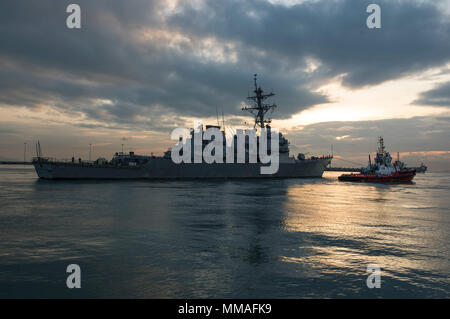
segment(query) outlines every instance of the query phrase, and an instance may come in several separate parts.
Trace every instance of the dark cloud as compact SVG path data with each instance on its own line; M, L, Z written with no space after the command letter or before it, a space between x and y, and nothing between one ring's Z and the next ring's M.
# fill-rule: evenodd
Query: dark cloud
M287 67L298 66L307 57L314 57L324 64L315 73L330 76L345 74L344 84L356 87L375 84L432 66L440 65L450 59L450 21L435 5L441 1L377 1L381 8L382 28L370 30L366 27L366 9L370 1L351 0L333 1L307 1L291 7L272 4L266 1L254 0L242 1L238 0L226 1L209 0L198 8L189 1L184 1L185 5L183 10L171 18L171 22L185 32L205 35L218 36L224 39L239 41L269 54L273 58L285 59Z
M284 118L314 105L328 102L327 96L315 92L318 85L338 75L344 74L343 83L353 87L375 84L444 63L450 59L449 22L436 7L436 2L396 1L378 1L382 8L382 30L368 30L365 24L367 1L312 1L289 7L258 0L238 1L206 1L193 5L191 1L180 2L175 14L168 14L165 1L129 0L76 1L82 8L82 29L69 31L65 25L67 5L74 1L42 1L4 0L0 4L0 103L35 108L41 105L48 105L64 112L81 114L90 119L118 126L134 124L138 127L160 129L165 125L172 126L182 116L215 116L216 107L223 107L226 114L242 114L239 106L252 87L252 74L258 72L262 86L268 91L273 89L277 95L274 101L280 106L273 116ZM311 60L320 63L318 69L306 71Z
M450 107L450 82L442 84L431 90L423 93L421 95L414 103L420 105L442 106L446 107Z
M132 35L143 28L170 30L161 16L155 13L160 11L161 5L158 1L129 1L125 6L123 1L79 1L82 11L82 30L70 30L65 27L65 6L71 2L59 1L56 6L46 5L46 1L26 3L18 2L5 3L2 9L0 37L2 41L0 56L9 64L2 70L1 101L6 104L32 106L46 103L61 108L81 111L98 120L131 120L157 106L166 108L168 112L194 116L214 115L216 106L224 106L227 113L237 114L239 105L252 85L252 75L258 68L203 61L194 57L196 48L189 43L183 46L184 51L172 50L159 41L138 42ZM277 101L285 105L278 114L287 116L305 107L327 101L324 96L310 92L305 86L305 80L266 71L264 84L279 89L280 97ZM114 101L114 106L89 105L89 99L107 99Z
M403 159L410 165L418 165L423 161L434 169L449 169L449 154L445 156L436 155L433 159L426 154L438 151L450 151L450 126L447 118L427 116L428 117L416 117L405 119L391 119L368 121L331 122L312 124L304 127L301 131L295 130L288 132L287 136L291 143L293 152L309 152L313 154L331 154L331 145L333 145L334 154L337 155L334 166L354 165L361 166L366 164L368 153L373 154L376 150L378 136L383 136L388 149L394 156L398 153L419 153L419 155L411 156Z

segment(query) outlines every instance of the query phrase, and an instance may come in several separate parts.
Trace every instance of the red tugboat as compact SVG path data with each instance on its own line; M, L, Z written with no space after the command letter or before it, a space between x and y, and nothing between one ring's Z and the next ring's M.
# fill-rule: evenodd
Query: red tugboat
M361 173L355 174L344 174L338 177L339 181L369 182L379 182L383 183L400 182L411 182L416 173L416 169L409 169L405 167L405 164L398 159L392 164L392 158L389 153L385 149L383 137L379 137L378 145L379 145L374 164L371 163L370 154L369 157L369 165L361 170Z

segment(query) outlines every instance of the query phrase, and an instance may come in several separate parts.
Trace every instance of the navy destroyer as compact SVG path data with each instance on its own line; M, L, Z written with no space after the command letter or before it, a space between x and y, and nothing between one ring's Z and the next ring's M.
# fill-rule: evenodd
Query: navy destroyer
M310 157L306 158L303 153L298 153L296 157L289 155L289 142L279 131L279 167L275 174L261 174L261 167L267 165L260 161L258 156L257 162L232 163L226 162L219 163L193 162L189 163L183 162L178 164L173 161L171 155L171 150L166 151L163 156L150 156L138 155L133 152L117 152L109 162L103 157L93 161L74 160L68 161L57 160L42 156L39 142L36 146L37 155L32 161L39 177L43 179L178 179L235 178L294 178L321 177L326 167L332 161L332 156ZM250 112L254 117L254 129L270 130L271 119L266 118L267 113L278 107L274 104L265 103L267 99L275 95L274 93L265 94L257 82L255 73L254 84L254 95L247 98L252 104L241 109ZM213 127L221 132L226 140L225 127L208 125L206 129ZM248 159L248 152L250 147L247 139L245 143L245 158ZM236 140L236 134L230 138ZM190 134L194 136L194 128ZM203 126L199 129L203 130Z

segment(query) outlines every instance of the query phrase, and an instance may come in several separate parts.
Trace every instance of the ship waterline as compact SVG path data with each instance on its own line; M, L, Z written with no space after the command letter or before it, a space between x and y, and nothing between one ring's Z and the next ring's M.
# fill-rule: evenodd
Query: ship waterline
M265 164L257 163L185 163L175 164L169 159L161 157L157 157L150 160L147 164L140 167L112 167L107 165L103 166L86 164L38 161L34 161L34 166L39 177L45 179L181 179L186 178L190 179L219 178L294 178L321 177L326 167L331 161L331 157L327 157L308 159L291 163L285 163L281 162L277 173L273 174L260 174L260 168Z

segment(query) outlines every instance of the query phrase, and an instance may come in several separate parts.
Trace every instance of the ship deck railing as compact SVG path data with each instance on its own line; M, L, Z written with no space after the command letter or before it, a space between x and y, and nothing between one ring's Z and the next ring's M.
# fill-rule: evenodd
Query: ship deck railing
M72 161L72 159L60 159L49 157L33 157L32 163L33 162L39 162L52 163L71 164L95 164L96 162L97 161L81 160L82 161L76 160Z
M309 158L314 159L328 159L333 158L333 155L321 155L323 156L318 157L320 156L312 156Z
M110 163L111 162L97 163L96 161L82 160L76 160L72 161L72 159L59 159L48 157L34 157L32 161L32 163L48 163L60 166L94 167L103 168L115 168L119 167L126 168L138 168L141 166L127 166L125 165L121 166L117 166Z

